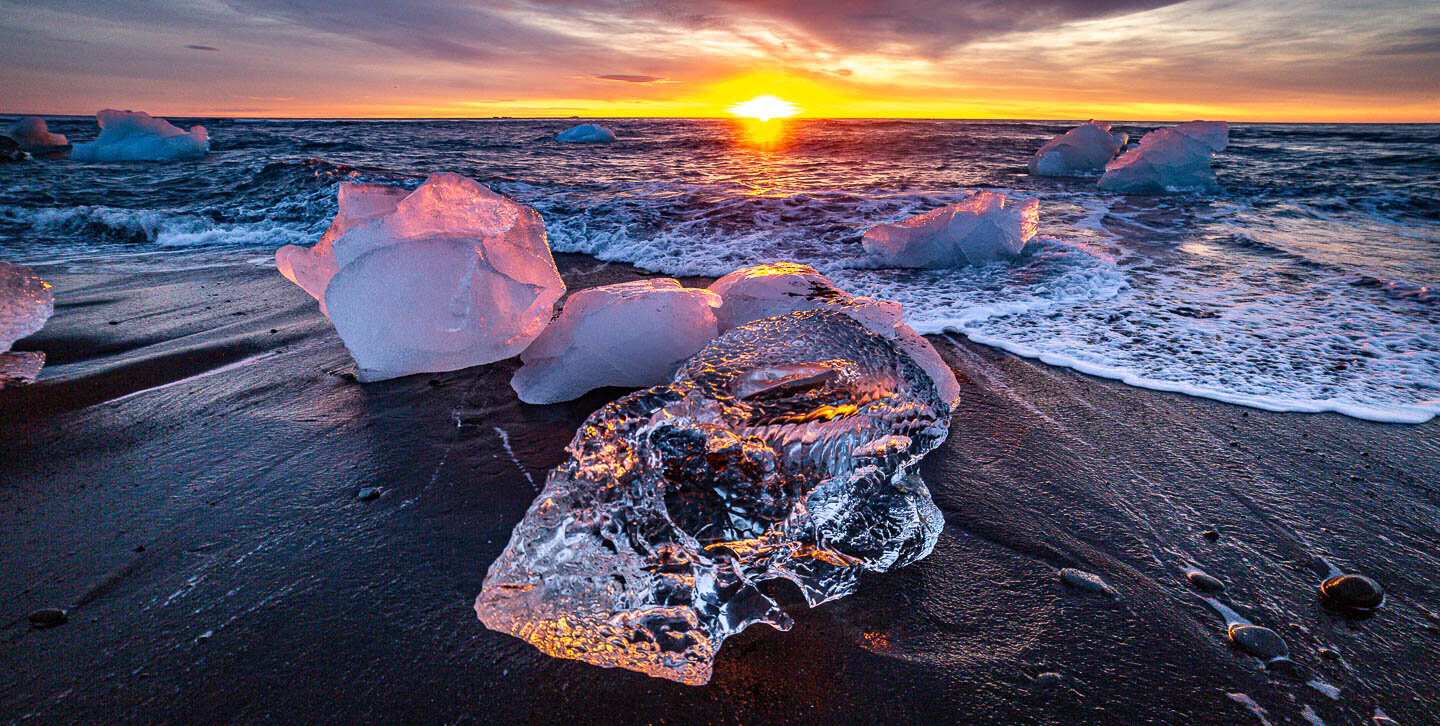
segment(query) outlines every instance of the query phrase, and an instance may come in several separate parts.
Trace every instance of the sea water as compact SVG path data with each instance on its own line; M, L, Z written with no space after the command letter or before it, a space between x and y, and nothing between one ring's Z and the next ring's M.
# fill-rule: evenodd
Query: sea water
M726 120L605 120L620 140L608 145L570 145L553 139L576 120L322 121L186 119L211 129L212 153L205 160L168 163L82 163L59 157L0 166L0 258L21 263L175 250L244 248L263 255L286 243L313 244L334 215L336 183L346 179L414 186L432 171L459 171L536 208L545 218L552 248L674 275L716 275L759 262L792 261L815 266L850 292L900 300L911 325L923 333L951 332L1028 357L1137 385L1283 411L1334 411L1377 421L1422 422L1440 413L1440 125L1231 125L1231 146L1215 158L1221 192L1141 197L1101 193L1092 178L1029 177L1028 156L1074 122L885 120L779 121L758 137L750 126ZM865 229L959 201L980 188L1040 200L1041 233L1019 261L953 270L877 270L866 260L860 241ZM51 129L82 143L97 133L92 119L52 120ZM1121 122L1114 127L1137 138L1160 124Z

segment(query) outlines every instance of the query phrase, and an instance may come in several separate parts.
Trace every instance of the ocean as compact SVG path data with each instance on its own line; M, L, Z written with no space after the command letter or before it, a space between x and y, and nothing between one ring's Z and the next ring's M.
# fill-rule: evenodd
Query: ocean
M132 256L148 265L187 264L209 251L254 250L258 265L279 245L314 243L335 214L336 185L345 179L415 186L434 171L463 173L540 210L553 248L672 275L716 276L756 262L790 261L813 265L847 291L901 301L909 323L922 333L954 332L986 345L1129 384L1279 411L1333 411L1376 421L1423 423L1440 411L1440 125L1231 125L1230 147L1215 157L1220 193L1128 196L1099 192L1094 179L1028 176L1025 163L1038 147L1076 124L1072 121L790 120L778 138L759 145L740 124L725 120L604 120L620 141L603 145L563 144L552 139L576 120L171 120L183 127L202 122L210 130L212 154L202 161L166 163L78 163L63 157L0 166L0 250L8 262L34 263ZM1041 233L1018 261L952 270L874 269L859 242L865 229L956 202L981 189L1040 200ZM93 119L51 120L50 129L83 143L97 134ZM1133 140L1162 123L1118 123Z

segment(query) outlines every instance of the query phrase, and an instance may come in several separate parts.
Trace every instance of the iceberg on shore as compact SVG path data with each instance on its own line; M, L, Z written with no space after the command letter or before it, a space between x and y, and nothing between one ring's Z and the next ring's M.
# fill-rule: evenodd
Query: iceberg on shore
M615 142L617 138L613 131L607 127L591 124L581 124L565 130L556 136L556 141L572 143L602 143Z
M889 340L870 332L851 316L828 310L808 310L748 323L723 334L679 368L670 383L629 394L597 410L584 422L486 577L474 609L486 627L521 638L548 655L627 669L692 685L708 683L723 640L759 622L787 631L793 622L774 595L773 586L788 580L811 607L855 592L863 575L902 567L929 555L944 523L917 468L918 463L947 436L951 409L916 363Z
M290 250L276 258L283 274L322 299L324 309L356 363L360 381L374 381L422 372L455 370L511 357L525 349L550 322L553 306L565 291L548 245L544 224L538 213L456 173L437 173L408 195L376 185L354 185L340 192L348 197L331 228L341 232L331 238L329 250Z
M1008 202L1004 194L982 191L959 203L942 207L896 223L876 225L864 234L862 244L875 263L885 267L942 268L985 263L1017 257L1038 231L1038 200L1028 199L1017 203Z
M1066 176L1104 170L1106 164L1122 150L1129 136L1123 132L1112 132L1110 123L1100 123L1092 120L1061 135L1044 144L1029 161L1030 174L1046 176Z
M576 291L566 302L562 312L520 356L524 364L514 375L510 383L522 401L536 405L571 400L602 386L647 387L667 382L678 367L718 335L714 310L721 298L708 290L682 287L678 281L669 278L640 280Z
M337 215L318 243L309 248L296 245L285 245L276 251L276 265L282 275L302 288L319 302L322 313L326 311L324 292L334 274L338 271L333 248L334 240L359 223L394 213L398 203L410 194L410 190L397 186L373 183L341 182L337 194L338 208Z
M35 379L45 359L44 353L36 352L10 353L15 342L40 330L54 312L54 296L52 288L27 267L0 261L0 387L15 382L28 383Z
M773 263L734 270L710 285L708 289L721 297L721 303L715 312L720 333L754 321L799 311L817 309L841 312L857 320L871 332L887 339L911 357L931 379L945 402L952 407L959 397L959 385L953 371L929 342L903 322L903 308L899 302L852 295L841 290L812 267L791 263Z
M198 125L185 132L163 119L155 118L146 113L106 109L96 113L101 132L94 142L73 144L71 158L82 161L161 161L202 158L210 151L206 128Z
M1215 174L1211 166L1211 157L1228 146L1228 124L1224 122L1192 121L1172 127L1158 129L1143 136L1138 145L1108 164L1098 183L1100 189L1123 193L1139 194L1190 191L1212 192L1218 190Z
M19 119L8 126L4 132L5 135L17 142L22 149L33 152L42 152L52 150L69 145L66 136L50 132L44 118L29 116Z

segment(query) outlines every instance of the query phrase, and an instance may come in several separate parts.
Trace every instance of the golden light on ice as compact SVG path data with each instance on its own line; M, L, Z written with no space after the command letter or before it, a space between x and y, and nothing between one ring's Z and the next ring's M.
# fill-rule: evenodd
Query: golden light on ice
M800 110L796 105L771 94L764 94L745 101L732 104L727 110L734 115L741 117L758 119L762 121L793 116Z

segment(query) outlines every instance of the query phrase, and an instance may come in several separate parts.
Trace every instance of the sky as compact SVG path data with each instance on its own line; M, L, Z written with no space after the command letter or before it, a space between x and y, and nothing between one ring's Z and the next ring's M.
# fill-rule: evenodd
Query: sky
M89 114L105 106L178 116L390 117L579 116L724 116L729 105L767 92L792 102L808 117L872 117L1284 121L1440 121L1440 3L1433 0L1185 0L691 0L680 2L604 0L0 0L0 113Z

